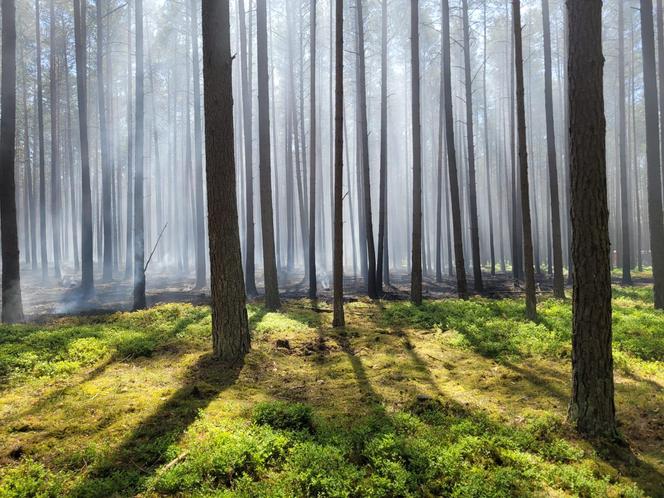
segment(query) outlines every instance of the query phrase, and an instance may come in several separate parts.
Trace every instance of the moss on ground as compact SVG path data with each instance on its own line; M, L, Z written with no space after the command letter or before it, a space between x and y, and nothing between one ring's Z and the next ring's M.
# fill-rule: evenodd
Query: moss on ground
M254 346L241 365L221 365L209 356L210 309L172 303L141 312L58 319L45 325L0 326L0 497L217 496L329 496L333 497L468 496L664 496L664 313L651 310L651 287L614 288L614 354L616 369L616 402L620 428L629 446L609 446L578 438L565 420L570 374L570 302L551 299L540 302L538 323L524 321L521 301L485 299L430 301L419 307L403 302L354 302L346 305L347 326L343 331L331 329L331 309L326 303L303 300L286 302L281 313L267 313L258 305L249 306Z

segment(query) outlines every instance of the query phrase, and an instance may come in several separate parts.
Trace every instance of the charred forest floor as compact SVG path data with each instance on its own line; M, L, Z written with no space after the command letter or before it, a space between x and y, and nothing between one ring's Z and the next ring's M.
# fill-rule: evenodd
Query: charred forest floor
M301 298L296 277L279 313L267 312L257 300L248 306L252 330L252 351L236 365L221 364L210 358L210 314L205 291L193 291L183 282L149 292L151 308L141 312L113 311L127 307L122 284L110 283L108 295L98 286L99 312L57 317L57 291L50 306L32 308L32 316L49 315L24 325L0 327L0 497L219 496L367 496L380 497L411 496L591 496L664 496L664 313L652 310L652 287L644 282L633 287L614 286L614 354L617 413L623 442L611 443L580 439L566 421L571 365L571 301L552 299L542 281L537 323L524 320L525 305L508 277L487 281L492 298L476 296L467 301L455 299L452 279L439 287L428 281L428 298L420 308L408 303L397 279L395 298L370 302L348 282L347 325L342 331L331 328L331 308L323 291L319 302Z

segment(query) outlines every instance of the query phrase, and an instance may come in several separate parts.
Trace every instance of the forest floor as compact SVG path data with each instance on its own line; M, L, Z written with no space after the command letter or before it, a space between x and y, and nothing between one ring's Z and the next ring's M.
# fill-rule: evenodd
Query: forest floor
M219 496L457 496L461 497L528 496L664 496L664 313L652 310L652 288L646 285L628 288L614 287L614 354L617 414L624 443L609 444L580 439L565 420L570 388L571 302L542 297L537 324L526 321L521 299L427 300L420 308L403 301L369 301L361 297L346 304L347 327L343 330L332 329L329 303L302 299L285 300L281 313L267 313L258 302L249 305L253 348L240 365L223 365L210 358L210 308L186 303L160 304L146 311L52 318L24 325L0 327L0 497Z

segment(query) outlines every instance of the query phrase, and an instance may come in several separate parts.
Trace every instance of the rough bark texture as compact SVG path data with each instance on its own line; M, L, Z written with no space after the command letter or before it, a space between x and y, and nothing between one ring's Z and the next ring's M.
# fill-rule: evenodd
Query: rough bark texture
M267 44L267 23L266 0L257 0L257 43L258 99L259 137L259 165L261 209L261 221L263 244L263 255L265 290L265 303L268 310L275 310L280 307L275 250L274 223L272 197L272 187L269 108L269 86Z
M19 245L18 238L15 185L15 148L16 126L16 12L14 0L2 0L1 8L2 20L2 51L0 113L1 117L0 126L0 216L2 263L2 323L15 323L23 320L23 314L20 279Z
M450 33L449 4L448 0L442 0L442 39L444 91L445 108L447 157L448 161L449 189L451 202L454 249L454 255L457 283L457 291L460 298L467 299L467 288L463 247L463 239L461 219L461 207L459 195L459 186L454 135L454 120L452 98L450 51Z
M564 298L564 285L560 207L559 199L556 145L553 106L551 41L549 7L549 0L542 0L544 51L546 131L547 139L547 154L550 196L553 264L553 288L555 297Z
M463 20L463 40L465 89L466 111L466 126L468 161L468 177L471 245L473 264L474 287L477 292L481 292L483 288L481 268L479 229L477 206L476 168L475 161L474 126L471 65L470 48L470 26L468 8L468 0L462 0Z
M593 436L616 436L612 354L611 295L605 145L605 124L603 94L603 58L601 40L601 0L588 0L583 2L571 1L567 3L569 26L569 53L568 68L570 124L572 249L574 263L573 310L572 396L568 415L581 433Z
M334 240L333 263L333 292L334 296L333 309L333 327L345 327L345 321L343 303L343 123L344 119L343 106L344 102L343 81L343 0L335 0L335 121L335 125L334 204Z
M236 200L236 181L233 122L232 65L230 42L229 3L215 0L202 0L204 94L206 168L208 199L208 223L211 279L213 352L216 357L228 361L240 359L250 348L250 338L246 305L245 289L243 281L237 205Z
M82 225L81 236L82 281L81 288L84 299L91 296L94 291L93 260L93 244L92 211L90 176L89 146L88 135L87 104L87 67L86 44L86 28L85 9L81 9L81 0L74 0L75 38L75 52L77 79L77 86L81 163L81 185L82 189L81 200Z
M412 211L413 219L412 229L411 290L411 301L418 305L422 303L422 181L421 136L420 95L419 26L419 0L413 0L411 4L411 79L412 89L411 93L412 103L412 146L413 162L412 166L413 172L413 207Z
M517 125L518 131L519 177L520 182L522 230L523 236L523 251L525 272L526 300L526 316L533 321L536 317L536 296L533 261L533 246L531 226L528 168L528 155L527 150L524 90L523 58L521 28L520 0L512 0L513 12L516 90Z
M654 286L654 303L656 309L664 309L664 220L662 204L658 107L653 18L653 11L652 0L641 0L640 7L643 59L643 72L645 107L646 131L646 141L648 192L648 214Z

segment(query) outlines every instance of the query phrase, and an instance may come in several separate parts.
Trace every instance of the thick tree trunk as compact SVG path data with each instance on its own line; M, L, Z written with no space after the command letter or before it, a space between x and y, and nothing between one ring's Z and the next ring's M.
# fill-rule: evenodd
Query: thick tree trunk
M568 66L571 162L571 207L573 230L572 248L574 263L572 365L573 384L569 415L579 431L590 436L616 436L612 352L611 312L610 245L608 230L608 207L606 177L604 104L603 99L603 72L601 0L590 0L582 2L567 2L567 12L569 23L569 57Z
M126 214L126 242L125 265L125 278L128 279L133 275L133 230L134 208L133 190L134 180L134 152L133 103L132 66L132 59L131 0L127 0L127 39L128 46L127 61L127 175ZM162 192L160 188L157 192Z
M23 312L20 277L20 257L18 235L16 202L15 167L16 109L16 10L14 0L2 0L1 8L2 20L2 49L0 113L0 226L2 261L2 323L15 323L23 320Z
M266 0L257 0L257 53L258 75L258 103L259 125L259 164L261 208L261 223L263 243L263 258L265 289L265 303L268 310L275 310L280 307L275 250L274 223L272 199L272 187L270 138L269 101L269 88L268 65Z
M465 90L466 112L466 133L468 157L469 212L470 216L470 230L473 265L474 288L478 293L483 290L480 249L479 226L477 208L477 196L476 175L473 115L472 76L470 64L470 26L468 8L468 0L462 0L463 20L463 39Z
M145 259L144 238L144 109L144 94L143 19L143 0L136 0L135 5L136 65L136 107L135 150L134 195L133 252L134 256L133 263L133 309L137 310L146 308L146 299L145 292L146 288L144 263Z
M643 70L646 130L647 177L648 181L648 214L650 233L651 254L654 284L654 304L656 309L664 309L664 217L662 207L661 172L660 165L658 103L657 91L652 0L641 0L640 7L641 22Z
M413 0L411 4L411 50L412 118L413 190L413 211L412 240L411 301L418 306L422 303L422 178L420 95L419 27L419 0Z
M519 171L521 202L521 211L523 242L523 250L525 273L526 297L526 316L533 321L536 317L536 296L533 261L533 248L531 224L528 171L528 164L524 92L523 58L521 28L520 0L512 0L513 12L514 40L515 59L517 119L518 133L519 165Z
M216 357L226 361L238 360L250 349L250 341L245 292L243 280L236 195L236 179L234 148L232 76L232 61L230 43L229 3L215 0L202 0L203 54L204 92L207 174L208 210L208 227L210 247L210 266L211 272L213 353Z
M343 0L335 0L335 12L336 16L335 27L335 143L334 186L334 240L333 263L333 327L345 327L345 321L343 303L343 148L344 144L343 137L344 108L343 87Z
M553 109L552 78L551 45L549 6L549 0L542 0L544 51L546 124L548 169L549 175L549 186L551 218L553 268L554 274L553 283L554 297L565 298L562 251L562 242L559 193L558 188L559 182L557 168L557 160L555 132Z
M82 189L81 198L82 227L81 234L81 258L82 278L81 291L84 299L91 297L94 291L93 244L92 210L88 132L87 105L87 82L86 11L80 0L74 0L75 40L77 79L77 89L79 116L80 149L81 157L81 185Z
M467 299L467 288L463 247L463 232L461 220L461 206L459 192L459 184L454 133L454 121L452 97L450 47L449 0L442 0L442 40L444 91L446 130L446 146L448 163L449 187L451 202L455 264L457 283L457 291L460 298Z

